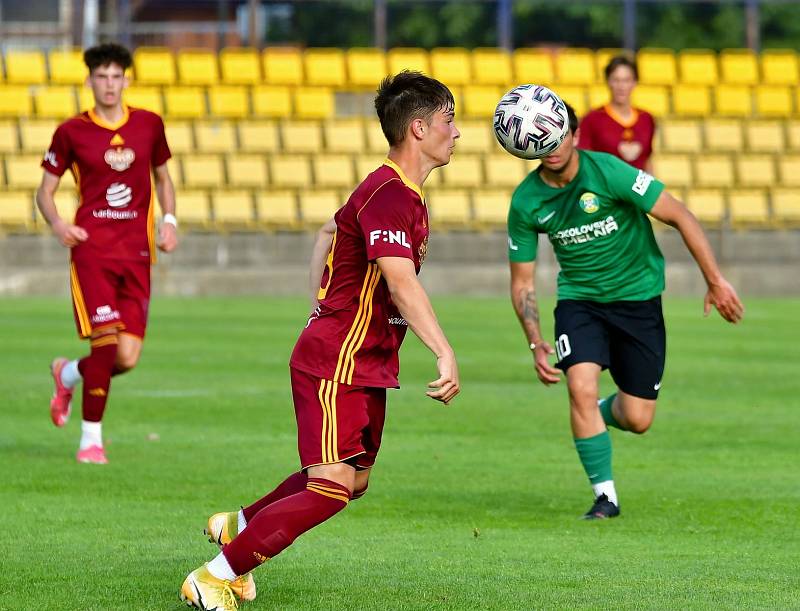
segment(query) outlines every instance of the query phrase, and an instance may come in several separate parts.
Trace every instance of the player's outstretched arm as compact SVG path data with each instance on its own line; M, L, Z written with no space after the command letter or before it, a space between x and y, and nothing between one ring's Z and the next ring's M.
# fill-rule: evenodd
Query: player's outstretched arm
M428 385L432 390L426 392L427 396L447 404L460 392L459 374L454 352L439 324L427 294L417 278L413 260L402 257L378 257L377 264L387 284L393 301L411 329L436 356L439 377Z
M159 230L159 237L157 241L158 248L164 252L168 253L172 251L176 248L178 243L177 232L177 222L175 218L176 202L174 186L168 171L167 164L165 163L154 169L154 179L156 191L163 217L163 221Z
M534 345L532 351L538 378L543 384L548 385L560 382L560 371L551 365L548 360L548 356L556 353L551 345L542 339L539 321L539 314L534 285L535 273L535 262L510 262L511 278L511 298L513 306L529 345Z
M312 252L310 264L309 281L311 310L313 311L319 304L318 297L322 278L324 270L327 264L327 260L331 250L331 245L337 228L335 220L332 218L324 224L317 234L316 239Z
M45 170L39 187L36 193L36 200L38 208L43 216L62 245L70 248L87 239L89 235L85 229L65 221L58 213L54 198L60 182L60 177Z
M676 228L680 233L686 245L699 267L705 279L708 288L704 301L704 315L709 314L712 304L726 321L736 323L743 319L744 307L733 287L722 275L709 242L702 228L696 218L683 203L664 190L649 213L655 218Z

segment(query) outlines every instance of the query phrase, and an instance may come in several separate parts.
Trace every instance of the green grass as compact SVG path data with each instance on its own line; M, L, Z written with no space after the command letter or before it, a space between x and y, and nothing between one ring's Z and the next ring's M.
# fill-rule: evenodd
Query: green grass
M425 383L434 378L433 359L412 336L403 351L402 390L390 392L384 444L367 496L256 571L259 598L244 609L683 609L800 608L800 483L799 326L797 300L749 300L746 322L734 328L715 316L703 320L700 300L666 300L669 343L667 368L655 425L644 438L613 431L615 474L624 515L604 524L577 520L592 500L571 441L564 387L544 388L535 379L529 354L506 299L448 299L435 302L442 322L459 356L464 392L449 408L424 398ZM75 464L80 419L76 413L63 431L48 422L49 360L56 354L79 356L86 348L76 340L68 302L62 299L0 299L0 499L8 525L0 552L0 609L181 609L177 591L186 573L215 554L201 534L207 515L252 501L298 467L287 361L306 309L302 300L253 299L155 299L143 359L134 373L115 380L105 422L109 467ZM550 336L552 302L542 308Z

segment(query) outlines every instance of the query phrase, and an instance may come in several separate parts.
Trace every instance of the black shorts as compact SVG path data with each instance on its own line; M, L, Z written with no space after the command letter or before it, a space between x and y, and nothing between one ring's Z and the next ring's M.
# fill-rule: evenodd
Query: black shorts
M629 394L646 399L656 399L658 394L665 365L666 337L660 296L646 301L621 301L606 303L582 300L559 300L555 309L556 352L559 360L556 366L566 372L574 364L585 362L595 363L608 370L619 389Z

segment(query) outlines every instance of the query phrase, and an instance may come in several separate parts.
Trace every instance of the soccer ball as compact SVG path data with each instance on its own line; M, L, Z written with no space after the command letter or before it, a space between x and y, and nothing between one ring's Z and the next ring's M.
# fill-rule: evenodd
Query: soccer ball
M504 95L496 107L493 124L495 136L503 148L513 155L525 159L538 159L553 153L560 145L568 133L569 124L566 106L559 96L544 86L525 84L516 87Z

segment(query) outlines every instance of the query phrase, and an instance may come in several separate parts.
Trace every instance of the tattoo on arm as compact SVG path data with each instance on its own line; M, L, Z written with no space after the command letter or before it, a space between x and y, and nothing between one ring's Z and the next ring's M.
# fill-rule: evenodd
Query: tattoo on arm
M535 325L538 329L539 321L539 316L538 307L535 295L535 291L532 289L522 289L519 294L519 310L522 322L526 327L530 329L530 325Z

